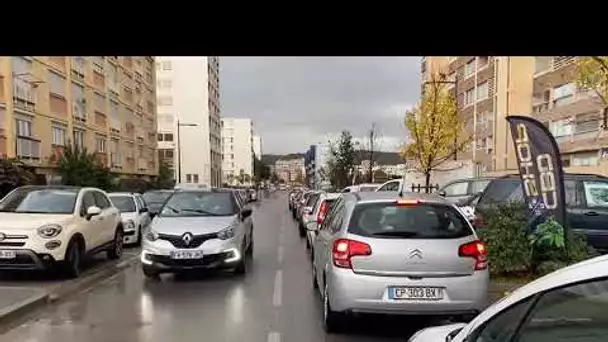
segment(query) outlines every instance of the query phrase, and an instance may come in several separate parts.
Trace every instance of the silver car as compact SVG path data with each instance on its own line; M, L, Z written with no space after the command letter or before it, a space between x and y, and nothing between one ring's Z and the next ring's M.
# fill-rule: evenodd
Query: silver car
M324 304L324 327L329 333L339 327L344 314L355 313L464 316L468 319L482 310L487 302L487 291L489 280L486 248L478 239L471 225L451 203L440 196L412 193L400 197L397 192L361 192L344 194L334 202L314 241L313 272L313 286L320 289Z
M303 221L307 231L307 235L306 248L310 251L312 257L313 244L316 234L318 227L322 224L331 205L340 195L340 193L321 193L318 199L315 203L310 214L304 217Z
M212 268L224 268L233 269L236 274L246 274L246 259L252 255L253 247L253 235L252 210L245 207L235 191L231 190L215 189L211 190L178 190L165 202L159 213L153 220L144 238L141 259L144 274L148 277L156 277L159 273L189 270L200 270Z

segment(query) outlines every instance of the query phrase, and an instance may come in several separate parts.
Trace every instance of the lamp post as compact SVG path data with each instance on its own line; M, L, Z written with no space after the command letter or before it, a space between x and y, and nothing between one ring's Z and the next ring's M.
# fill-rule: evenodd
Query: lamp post
M182 173L181 164L182 157L181 150L180 128L181 127L195 127L199 125L192 123L182 123L178 118L177 123L177 137L178 159L177 163L178 169L178 184L181 183L181 171Z
M458 108L458 82L459 80L457 75L456 75L453 80L445 80L431 81L427 81L423 83L424 85L431 84L453 84L454 86L454 97L456 104L457 110ZM454 160L458 160L457 159L458 137L456 136L454 140Z

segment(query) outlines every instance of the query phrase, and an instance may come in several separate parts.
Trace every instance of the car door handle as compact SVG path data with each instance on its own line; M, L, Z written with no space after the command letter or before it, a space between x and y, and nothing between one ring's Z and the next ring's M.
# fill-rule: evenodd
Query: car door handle
M586 214L584 215L589 216L599 216L599 213L594 211L589 211L584 213Z

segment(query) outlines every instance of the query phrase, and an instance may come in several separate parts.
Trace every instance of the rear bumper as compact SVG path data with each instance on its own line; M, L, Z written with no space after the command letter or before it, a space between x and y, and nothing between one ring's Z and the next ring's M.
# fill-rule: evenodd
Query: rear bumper
M16 249L16 258L12 259L0 259L0 270L45 270L54 266L57 262L51 254L38 254L31 250L27 249Z
M327 274L328 288L332 309L343 312L383 314L418 315L456 315L474 313L481 311L486 307L488 295L489 275L487 271L477 271L471 276L415 279L404 277L373 276L356 274L351 270L332 267ZM389 290L390 286L443 287L443 298L439 300L399 300L389 299Z

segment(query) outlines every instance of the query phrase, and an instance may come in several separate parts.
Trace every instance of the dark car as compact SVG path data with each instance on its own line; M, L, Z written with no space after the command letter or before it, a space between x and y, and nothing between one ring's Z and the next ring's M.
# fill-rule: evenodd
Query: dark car
M600 252L604 253L608 252L608 178L603 176L588 174L564 174L565 198L568 224L573 230L585 233L588 240L588 244ZM483 225L483 218L481 214L485 208L504 202L524 201L522 183L519 175L508 175L503 177L492 180L488 185L477 201L476 208L476 227L480 229Z
M151 190L145 192L142 196L147 205L149 209L150 214L155 215L157 214L164 203L176 190Z

